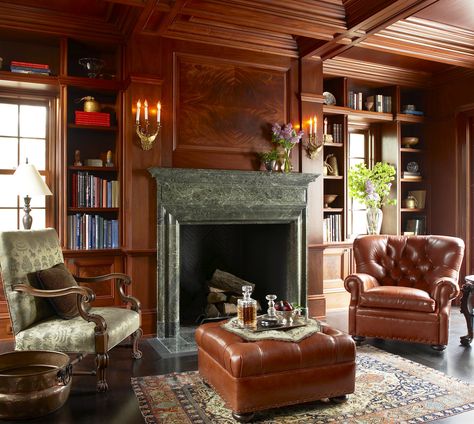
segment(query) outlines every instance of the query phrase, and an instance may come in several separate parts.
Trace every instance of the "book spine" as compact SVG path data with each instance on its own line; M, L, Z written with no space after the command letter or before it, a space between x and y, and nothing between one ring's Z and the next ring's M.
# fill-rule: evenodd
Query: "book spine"
M15 61L11 61L11 66L20 67L25 67L29 68L40 69L49 70L49 65L29 62Z

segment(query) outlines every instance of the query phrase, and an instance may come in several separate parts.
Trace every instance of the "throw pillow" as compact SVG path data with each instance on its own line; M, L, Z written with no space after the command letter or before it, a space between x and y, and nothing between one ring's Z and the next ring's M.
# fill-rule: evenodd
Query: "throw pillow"
M53 290L79 286L73 276L63 262L48 269L37 271L36 274L41 288L45 290ZM64 319L71 319L79 315L79 312L77 306L77 294L71 294L63 296L48 298L48 300L51 304L57 315Z

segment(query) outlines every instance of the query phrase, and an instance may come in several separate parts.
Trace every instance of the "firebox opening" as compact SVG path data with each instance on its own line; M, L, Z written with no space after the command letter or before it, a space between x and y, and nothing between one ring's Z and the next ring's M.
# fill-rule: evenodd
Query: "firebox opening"
M287 280L290 231L290 223L278 224L245 224L189 225L184 224L180 226L180 322L182 326L196 325L198 319L203 316L207 301L208 289L207 283L216 269L228 272L240 278L255 284L255 289L252 297L258 300L264 312L267 307L266 294L276 294L279 299L287 299L288 295L288 284ZM288 299L293 302L297 299Z

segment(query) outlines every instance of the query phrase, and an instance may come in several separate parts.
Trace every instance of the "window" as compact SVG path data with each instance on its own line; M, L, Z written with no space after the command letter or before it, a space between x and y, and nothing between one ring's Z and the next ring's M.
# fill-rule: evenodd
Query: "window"
M348 169L360 163L365 163L369 168L372 164L372 144L370 132L366 131L364 132L355 132L349 133L348 159ZM360 234L367 234L366 221L366 206L358 201L348 196L347 203L348 207L347 224L347 233L349 238L353 238Z
M23 228L21 222L23 214L23 201L15 192L13 181L13 175L17 166L21 163L25 163L27 159L29 163L34 164L42 176L46 179L48 144L48 118L49 106L48 101L34 101L0 98L0 185L1 189L0 202L0 230L10 230ZM44 196L33 196L31 202L31 214L33 218L33 229L44 228L46 223L46 204Z

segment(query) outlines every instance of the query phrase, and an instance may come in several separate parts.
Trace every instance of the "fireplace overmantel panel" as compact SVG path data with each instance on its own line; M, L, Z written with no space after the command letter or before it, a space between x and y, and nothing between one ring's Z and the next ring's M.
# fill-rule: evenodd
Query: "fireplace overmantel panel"
M179 333L179 303L180 273L179 230L181 224L223 224L288 223L291 227L288 249L291 253L289 257L287 281L289 298L297 299L299 304L306 305L307 269L307 239L306 235L307 205L307 191L309 183L316 180L318 174L304 174L292 173L288 174L248 171L164 168L154 167L149 169L150 174L156 179L157 187L157 337L173 337Z

